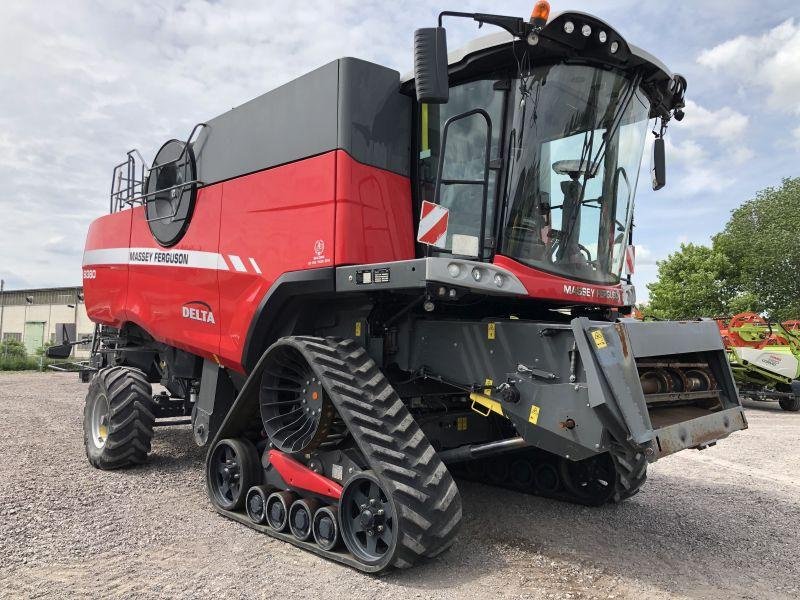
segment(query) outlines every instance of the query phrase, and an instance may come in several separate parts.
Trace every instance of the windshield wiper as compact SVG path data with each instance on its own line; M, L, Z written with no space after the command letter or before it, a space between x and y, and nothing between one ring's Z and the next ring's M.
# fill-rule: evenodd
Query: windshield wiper
M637 73L632 80L629 80L629 84L623 96L622 100L617 107L612 118L611 125L603 136L602 142L590 167L587 171L587 175L586 179L591 179L595 177L599 168L609 142L615 136L617 131L621 125L623 117L633 99L641 81L641 75ZM592 176L588 176L590 172Z

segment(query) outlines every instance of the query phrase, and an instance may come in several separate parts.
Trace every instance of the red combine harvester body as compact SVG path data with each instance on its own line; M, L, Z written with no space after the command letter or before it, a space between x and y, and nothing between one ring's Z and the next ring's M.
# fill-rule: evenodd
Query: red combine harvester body
M439 26L415 32L415 76L352 58L339 59L196 127L186 140L165 142L148 169L135 150L114 170L109 213L90 225L83 262L86 308L96 324L84 421L87 457L99 469L119 468L146 461L154 426L177 419L191 425L195 443L208 447L206 477L209 496L217 512L267 534L367 572L407 566L444 551L455 539L462 507L454 475L586 506L621 501L640 490L649 463L685 448L704 448L747 426L715 322L646 323L627 318L635 303L634 287L622 275L623 262L632 270L633 199L650 120L661 122L654 157L653 187L663 186L663 135L670 118L682 118L686 81L600 20L581 13L564 13L548 21L548 4L539 2L531 20L487 14L441 13ZM506 30L447 55L444 18L470 18Z
M271 287L286 273L355 264L401 261L415 258L410 179L381 168L360 164L340 149L322 154L198 189L193 215L182 239L167 249L155 243L142 206L110 214L95 221L90 228L84 258L86 305L91 320L114 327L134 323L163 342L220 363L244 374L244 356L250 327Z

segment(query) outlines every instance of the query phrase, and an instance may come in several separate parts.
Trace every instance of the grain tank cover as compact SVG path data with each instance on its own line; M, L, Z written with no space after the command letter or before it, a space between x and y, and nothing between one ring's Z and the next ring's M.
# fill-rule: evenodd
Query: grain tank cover
M359 162L408 176L410 167L410 97L400 94L400 79L398 71L354 58L340 58L227 112L207 122L194 145L199 180L207 185L338 149L344 150Z

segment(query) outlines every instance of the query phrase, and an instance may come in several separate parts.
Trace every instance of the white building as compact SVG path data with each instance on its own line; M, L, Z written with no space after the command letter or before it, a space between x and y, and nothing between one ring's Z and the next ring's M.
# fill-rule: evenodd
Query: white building
M83 291L81 287L61 287L18 290L0 292L0 339L5 340L13 339L24 343L30 355L47 343L59 344L63 339L65 334L71 341L93 335L95 325L88 319L83 300ZM75 357L87 357L89 353L89 345L76 346Z

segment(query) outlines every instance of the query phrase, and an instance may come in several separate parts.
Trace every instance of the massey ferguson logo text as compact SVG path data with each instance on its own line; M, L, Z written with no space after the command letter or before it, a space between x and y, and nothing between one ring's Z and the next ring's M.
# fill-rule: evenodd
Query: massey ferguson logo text
M169 264L186 265L189 261L189 254L182 252L139 251L130 251L129 256L130 263L157 264Z
M203 302L195 301L186 304L182 306L182 317L188 319L210 324L215 324L215 319L210 306Z
M585 286L580 286L564 284L563 289L565 294L575 296L592 299L606 299L618 302L621 302L621 295L619 290L611 289L596 288Z

